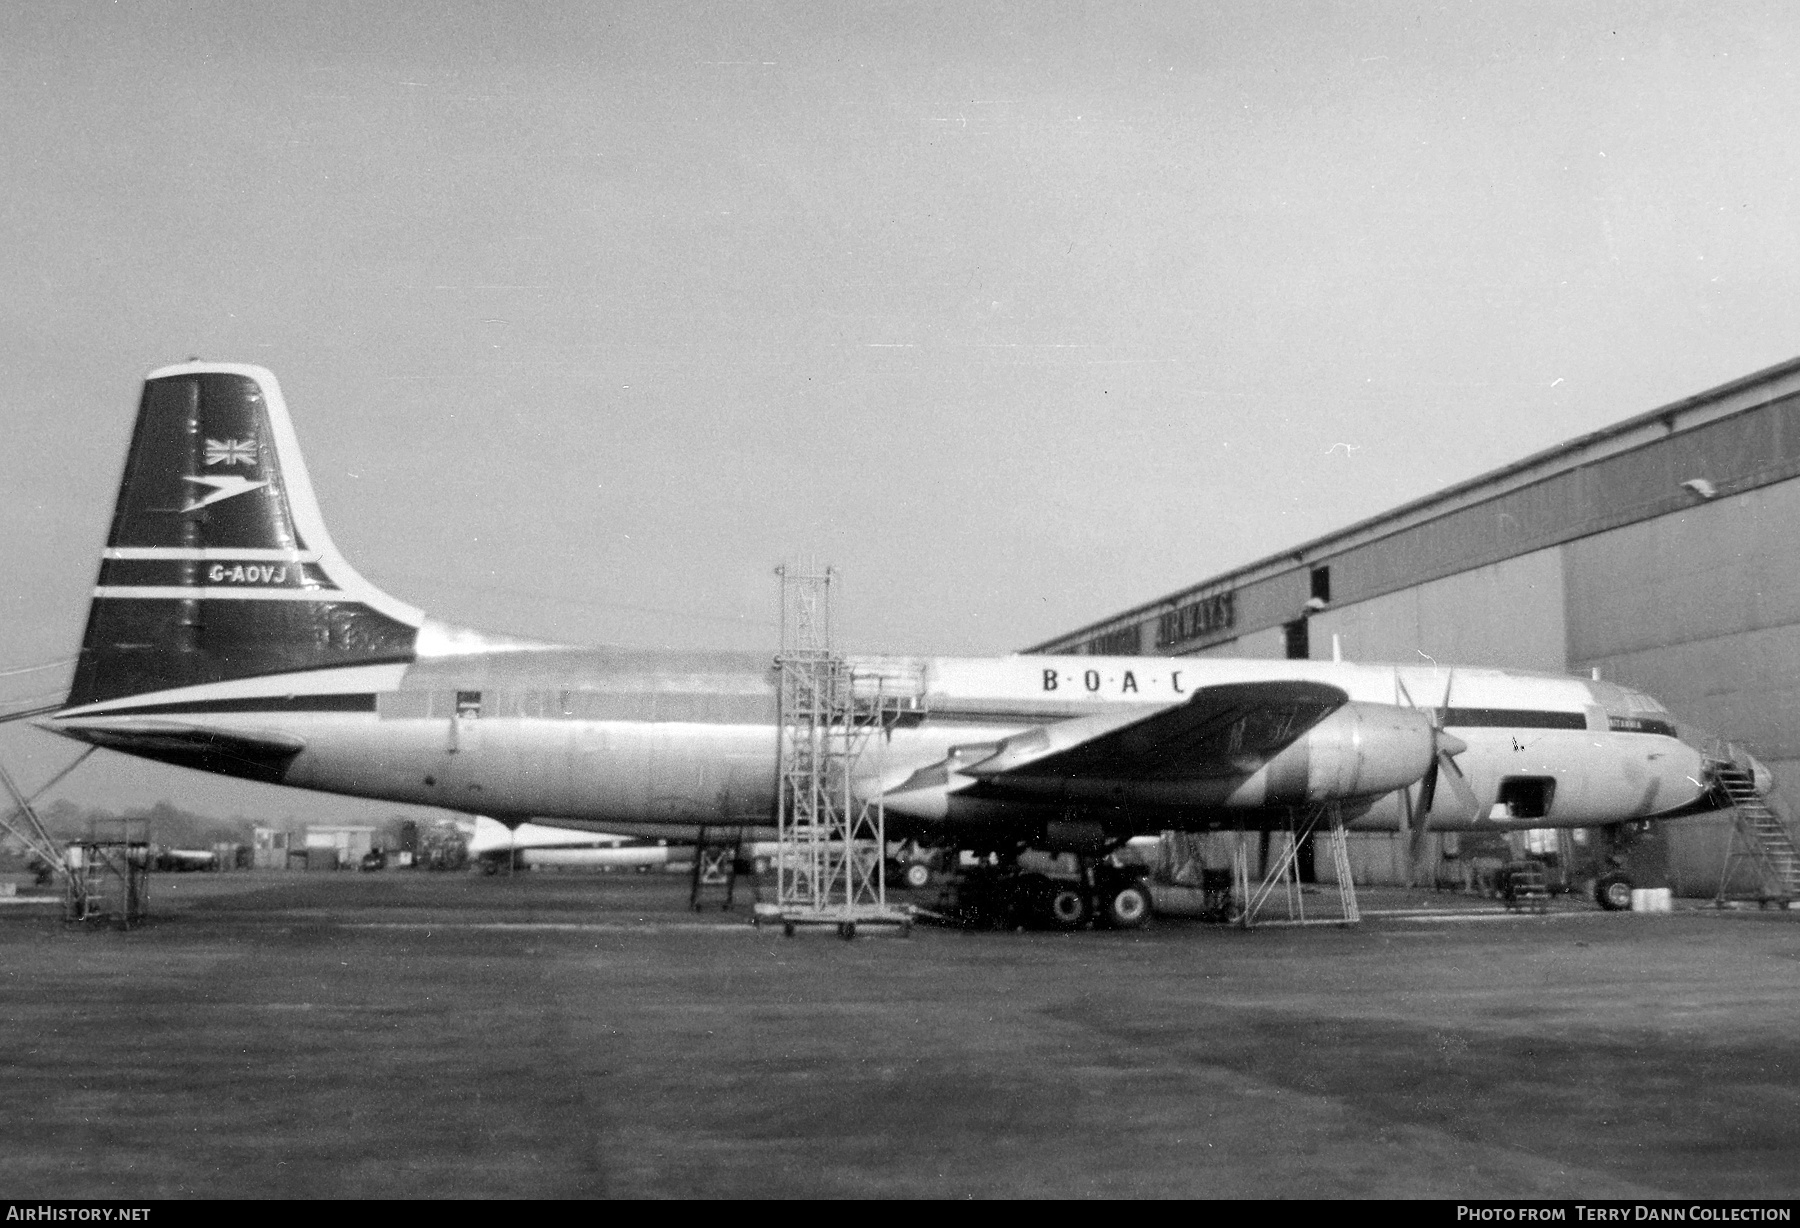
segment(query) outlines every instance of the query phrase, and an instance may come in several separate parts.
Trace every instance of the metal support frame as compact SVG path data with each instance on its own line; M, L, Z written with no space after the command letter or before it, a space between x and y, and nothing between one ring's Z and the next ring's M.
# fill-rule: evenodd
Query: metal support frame
M1288 838L1274 864L1268 867L1260 884L1252 891L1249 885L1248 856L1241 827L1234 851L1234 872L1244 905L1238 921L1243 929L1254 928L1259 913L1279 886L1284 890L1288 914L1287 925L1352 925L1361 921L1350 864L1341 805L1331 802L1311 805L1297 821L1291 816L1286 834ZM1306 918L1296 855L1303 842L1315 835L1323 823L1329 831L1342 915L1336 918Z
M0 812L0 829L14 837L62 879L72 901L85 887L85 877L74 872L70 859L51 836L34 807L35 802L87 760L99 747L89 746L30 795L25 794L4 764L0 762L0 783L11 803L10 808ZM54 711L63 706L68 688L64 688L6 701L14 706L0 714L0 725L25 720ZM78 659L70 657L54 661L0 671L0 676L13 677L59 670Z
M0 827L17 839L46 864L62 879L72 901L83 887L83 877L74 872L69 859L48 832L32 804L80 766L98 748L89 746L71 762L29 796L24 793L4 764L0 762L0 781L12 802L12 809L0 814Z
M80 766L97 749L90 746L33 793L27 796L4 764L0 762L0 784L12 801L12 809L0 813L0 826L46 863L64 884L64 919L73 922L104 920L128 927L144 920L148 912L150 856L148 819L127 817L92 821L88 837L61 847L50 835L33 803Z
M879 796L859 798L854 787L860 760L898 714L898 704L883 695L878 685L873 696L858 696L848 661L834 651L831 592L837 578L834 568L778 567L782 596L782 641L777 663L780 676L778 839L776 912L790 936L797 925L835 925L841 937L854 937L858 923L910 924L910 913L888 905L885 892L885 808Z

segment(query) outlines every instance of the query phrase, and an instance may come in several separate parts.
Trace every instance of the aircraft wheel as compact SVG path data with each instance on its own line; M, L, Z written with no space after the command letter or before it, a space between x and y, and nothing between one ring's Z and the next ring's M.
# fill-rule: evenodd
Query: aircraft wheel
M793 922L789 921L783 923L783 935L787 938L793 938L796 932L796 928Z
M838 937L845 941L852 941L856 936L856 926L854 922L842 922L837 928Z
M1152 910L1152 902L1147 888L1141 882L1132 882L1117 889L1107 901L1105 918L1110 927L1124 930L1141 928L1148 923Z
M1089 918L1089 902L1085 894L1079 888L1057 884L1053 886L1045 902L1045 913L1052 927L1057 929L1072 930L1080 928Z
M906 887L915 890L923 889L929 886L932 876L930 867L922 862L915 862L908 865L904 870L903 881Z
M1595 883L1595 901L1606 911L1628 911L1631 906L1632 883L1628 876L1621 872L1614 872L1603 876Z

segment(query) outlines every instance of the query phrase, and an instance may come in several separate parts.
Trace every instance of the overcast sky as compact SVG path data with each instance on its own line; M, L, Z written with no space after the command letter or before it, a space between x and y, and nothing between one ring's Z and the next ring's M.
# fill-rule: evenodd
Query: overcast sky
M365 576L440 619L576 642L773 648L777 562L807 553L842 570L841 632L852 649L977 654L1008 652L1626 417L1800 354L1800 11L1787 4L1182 4L16 4L0 7L0 524L0 670L68 658L77 645L143 373L190 356L269 365L281 378L333 535ZM313 810L317 801L110 758L63 789L77 801ZM53 738L11 726L0 754L37 780L74 752ZM0 698L21 699L62 684L52 671L0 676Z

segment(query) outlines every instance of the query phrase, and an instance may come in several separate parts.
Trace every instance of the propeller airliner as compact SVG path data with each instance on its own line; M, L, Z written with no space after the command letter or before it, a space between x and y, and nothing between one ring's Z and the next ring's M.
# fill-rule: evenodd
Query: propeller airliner
M556 645L450 626L381 591L351 568L328 535L278 381L260 366L189 362L147 377L69 695L39 726L102 748L248 780L488 815L513 824L535 819L639 836L693 839L700 826L772 826L777 802L778 676L771 654ZM1320 661L1017 655L991 658L851 657L853 675L904 703L854 787L884 802L890 836L1011 858L1024 849L1101 855L1136 836L1164 830L1285 829L1303 808L1333 805L1352 829L1465 830L1583 826L1678 817L1722 806L1699 740L1650 696L1606 682L1506 670ZM1128 922L1138 902L1095 899L1092 906Z

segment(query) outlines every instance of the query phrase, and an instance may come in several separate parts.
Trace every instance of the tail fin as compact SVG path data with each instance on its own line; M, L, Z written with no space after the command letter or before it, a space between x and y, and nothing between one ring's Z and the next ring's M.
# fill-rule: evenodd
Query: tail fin
M124 696L289 671L413 660L422 613L381 593L343 561L325 529L278 383L268 370L252 366L196 363L156 370L147 378L68 704L71 708Z

